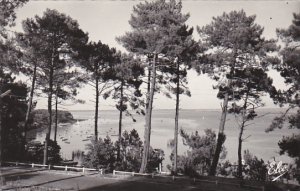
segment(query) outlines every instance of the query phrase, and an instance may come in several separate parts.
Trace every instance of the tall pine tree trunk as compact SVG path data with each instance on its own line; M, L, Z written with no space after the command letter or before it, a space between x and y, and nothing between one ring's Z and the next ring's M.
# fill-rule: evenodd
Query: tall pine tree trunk
M46 135L44 146L44 152L43 163L45 166L48 162L48 146L50 138L51 133L52 121L52 99L53 89L53 85L54 65L54 57L55 51L53 47L52 53L51 64L50 68L49 81L48 99L48 116L49 114L48 123L48 129Z
M151 70L153 69L150 69L151 65L150 61L149 64L148 69L148 73L147 88L147 96L148 94L146 105L146 111L147 111L149 103L150 88L151 86Z
M117 159L119 162L120 158L121 142L122 132L122 120L123 114L122 116L123 112L123 90L124 82L122 79L120 89L120 103L119 108L120 106L119 111L119 133L118 142L119 140L117 155Z
M95 86L96 90L96 97L95 112L95 121L94 119L95 124L94 131L95 141L98 141L98 119L99 103L99 80L97 76L96 78L96 82Z
M212 163L210 168L209 175L211 176L215 176L218 163L221 151L222 151L222 147L225 141L226 137L226 136L224 132L227 115L228 105L229 97L229 93L227 89L226 91L223 103L221 118L219 126L219 130L215 152ZM232 79L234 75L235 71L234 73L236 63L237 51L234 47L232 51L233 53L232 60L232 64L230 70L230 77L228 81L227 86L228 89L231 88Z
M32 108L33 99L34 91L35 87L36 77L37 64L35 62L33 73L32 83L31 86L30 95L29 99L28 106L26 114L25 122L24 127L24 143L26 143L27 134L27 130L28 126L29 118Z
M0 171L1 173L2 161L2 156L3 158L2 153L3 148L2 133L2 79L0 79Z
M243 178L242 173L242 137L244 128L244 124L242 124L240 128L240 131L238 141L238 178L241 179Z
M222 146L225 141L226 137L224 133L225 126L227 114L228 104L228 99L229 97L228 92L227 92L224 99L223 104L221 118L219 126L219 131L217 141L217 143L214 156L213 155L213 160L211 165L209 175L211 176L215 176L216 172L216 170L218 163L220 155L222 148Z
M154 54L152 66L152 72L151 77L152 77L150 86L150 90L148 98L148 105L146 111L146 120L144 136L144 146L143 151L142 162L140 170L140 173L145 173L148 159L150 145L151 129L151 120L152 116L153 102L155 90L156 78L156 64L157 54Z
M176 75L176 100L175 117L175 123L174 140L174 160L173 173L176 174L177 174L177 166L178 148L178 129L179 111L179 105L180 99L179 101L180 93L180 85L179 66L179 62L177 62Z
M50 138L51 133L52 121L52 103L53 85L53 67L51 67L50 71L49 80L49 84L48 101L48 116L49 114L48 123L48 130L46 134L44 149L44 154L43 163L45 166L48 162L48 146Z
M242 123L240 127L240 130L238 140L238 177L239 179L243 179L243 175L242 174L243 171L242 166L243 168L242 159L242 144L243 140L242 139L243 133L247 119L246 113L247 105L249 90L246 94L246 97L244 101L242 116Z
M3 85L1 77L0 78L0 175L2 175L2 157L3 159L2 152L3 148L2 133L2 87ZM1 176L0 179L0 183L4 183L5 181L5 176Z
M58 120L58 86L56 91L55 106L55 121L54 136L54 140L56 143L57 134Z

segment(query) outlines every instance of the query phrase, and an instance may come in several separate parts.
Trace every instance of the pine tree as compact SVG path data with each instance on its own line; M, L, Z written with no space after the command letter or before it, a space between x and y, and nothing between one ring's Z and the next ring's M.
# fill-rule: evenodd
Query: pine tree
M101 95L106 95L105 93L111 90L114 86L110 72L114 64L114 55L117 51L113 48L110 48L108 45L104 44L100 41L96 43L95 42L91 42L85 46L81 48L79 56L80 60L80 64L82 68L89 72L90 76L87 80L89 85L95 88L95 106L94 129L94 136L96 142L98 139L98 127L99 105L99 99Z
M172 170L174 174L177 174L178 138L179 129L178 125L179 121L179 117L180 95L183 94L188 96L192 96L187 86L188 83L187 78L187 70L191 67L191 63L195 61L197 55L200 50L198 44L193 40L192 36L193 32L193 28L189 29L187 25L183 25L168 36L173 40L172 44L175 44L164 51L167 63L161 68L161 72L164 79L159 81L164 85L167 90L165 93L167 97L172 97L169 93L175 94L175 100L176 104L175 109L175 118L174 141L174 154L173 168Z
M86 76L81 72L80 72L74 68L73 69L73 70L66 72L68 71L58 71L58 72L54 74L55 83L54 87L55 97L55 111L54 132L54 141L56 141L57 134L58 120L58 107L59 105L63 105L63 101L67 101L75 103L80 103L80 104L84 103L84 101L79 99L75 99L78 93L77 89L81 87L83 83L86 83Z
M129 22L132 28L132 32L128 32L123 36L117 39L127 50L136 54L147 57L149 64L149 72L148 77L149 81L148 90L146 101L146 120L144 138L144 148L141 168L140 169L141 174L145 172L149 154L151 131L151 124L154 94L157 87L156 81L159 76L157 76L157 70L166 63L163 58L166 56L167 52L173 51L173 46L176 45L173 38L176 33L185 23L189 16L188 14L181 14L182 4L183 3L172 0L167 2L164 0L157 0L157 1L141 3L135 6Z
M2 0L0 3L0 11L1 9L0 18L0 72L1 74L5 71L17 71L16 63L18 63L16 59L13 59L16 57L12 57L16 54L10 54L15 51L15 49L11 42L11 41L8 37L6 26L13 26L16 16L15 12L17 8L18 8L22 6L29 0ZM2 130L2 116L0 113L0 168L2 164ZM8 92L3 92L1 91L3 84L3 80L1 75L0 79L0 109L2 109L2 99L6 94Z
M213 161L209 175L215 175L221 149L226 137L224 128L229 105L229 102L235 99L235 89L233 86L234 81L237 80L236 75L236 71L246 68L257 68L262 69L265 71L270 63L278 62L278 58L270 56L268 53L278 50L274 40L267 40L262 37L263 29L262 27L255 23L255 16L247 16L245 12L243 10L239 11L233 11L229 13L223 13L223 15L217 17L213 17L213 21L209 24L203 27L198 27L197 29L200 36L201 47L206 47L206 52L203 56L202 64L198 65L198 70L208 74L213 79L219 83L215 88L219 88L218 98L223 99L221 120L220 121L217 144Z
M288 106L288 108L282 115L275 118L270 126L266 131L268 132L273 130L277 128L282 128L285 121L289 122L289 128L300 129L300 101L299 97L300 83L300 32L300 13L294 13L294 18L291 25L286 29L277 29L277 34L284 44L284 47L280 50L280 54L282 58L282 63L274 65L274 66L284 79L286 84L288 88L287 90L280 90L276 92L275 91L273 96L275 103L279 104L282 106ZM295 135L283 138L278 144L280 148L280 154L287 153L290 157L294 158L298 169L300 166L300 157L299 152L300 134L295 134ZM294 113L290 112L294 110ZM298 177L298 183L300 180Z
M234 113L238 122L239 131L238 142L238 170L237 174L239 178L243 178L242 174L243 170L242 161L242 142L248 138L243 138L243 134L246 128L250 125L248 121L254 120L257 116L256 109L265 106L260 97L266 93L271 93L275 91L275 87L272 84L272 80L267 74L265 69L259 68L246 67L244 68L235 70L235 80L232 81L231 86L234 90L234 97L232 101L232 104L228 110L229 113Z
M79 27L78 23L70 17L55 10L47 9L42 17L37 16L33 19L26 19L23 23L23 27L25 34L29 36L34 39L39 39L34 41L34 49L39 50L34 52L39 53L35 55L38 59L40 65L39 68L43 71L39 77L39 85L43 87L43 92L47 94L48 100L48 114L49 112L48 129L45 141L44 158L43 163L47 165L48 155L48 143L50 138L52 122L52 100L55 93L54 89L55 83L54 74L58 71L63 71L68 66L67 63L59 59L59 49L66 45L75 51L84 44L85 44L87 40L87 36Z
M118 100L116 107L119 111L119 143L117 151L117 160L120 160L120 154L122 131L122 125L123 113L126 112L126 115L131 117L135 123L135 120L131 112L128 109L128 104L132 110L139 114L144 114L143 106L144 108L144 102L139 98L143 95L140 90L140 87L142 83L142 77L144 74L144 67L140 63L139 59L134 59L132 55L122 54L119 51L115 56L115 64L112 69L111 76L115 84L113 90L107 93L112 95L112 99Z

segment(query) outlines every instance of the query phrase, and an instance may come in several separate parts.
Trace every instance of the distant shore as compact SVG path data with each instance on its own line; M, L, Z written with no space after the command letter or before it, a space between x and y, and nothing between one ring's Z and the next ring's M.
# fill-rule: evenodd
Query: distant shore
M32 125L31 123L30 129L41 129L47 127L48 123L48 110L44 109L37 109L33 111L31 115ZM58 124L63 123L65 123L72 124L78 121L82 121L84 119L75 119L70 111L60 110L59 109L57 114L58 120ZM55 112L53 112L52 116L53 124L55 121Z

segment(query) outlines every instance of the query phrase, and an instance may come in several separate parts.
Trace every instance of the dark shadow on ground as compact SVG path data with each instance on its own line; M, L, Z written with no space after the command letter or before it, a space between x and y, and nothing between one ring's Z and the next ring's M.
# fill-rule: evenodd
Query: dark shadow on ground
M193 179L188 180L178 179L173 180L169 178L167 179L161 177L149 178L138 178L130 178L124 179L114 183L97 186L86 189L80 189L86 191L121 191L119 190L126 191L169 191L207 191L249 191L254 189L242 188L238 186L226 185L217 185L213 183L205 183L193 182ZM261 189L258 190L261 191Z
M47 184L58 182L65 180L74 179L79 177L83 177L85 175L81 175L77 176L74 176L65 178L61 178L54 180L44 182L33 185L34 186L41 186Z
M14 168L16 169L7 170L3 171L1 168L1 172L0 177L3 176L1 177L6 177L19 175L31 173L44 171L48 169L36 169L34 170L30 169ZM22 170L24 171L11 171L14 170L20 170L18 169Z
M6 181L14 181L23 180L30 179L36 176L40 176L39 175L38 173L32 173L28 174L22 173L24 174L18 174L6 176L4 176Z
M199 188L188 186L183 185L181 186L176 184L158 183L146 182L126 181L125 180L120 182L106 185L98 186L91 188L83 190L86 191L121 191L119 190L126 191L174 191L192 191L197 190L199 191Z

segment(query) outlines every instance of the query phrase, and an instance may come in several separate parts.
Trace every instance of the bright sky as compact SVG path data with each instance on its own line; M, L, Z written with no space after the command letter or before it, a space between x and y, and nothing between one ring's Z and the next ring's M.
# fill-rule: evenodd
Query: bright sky
M77 20L82 30L89 33L90 40L95 41L100 40L105 43L120 50L125 50L115 41L115 37L123 35L126 31L130 31L130 27L128 23L133 6L141 2L137 0L133 1L116 0L112 1L104 0L84 0L57 0L49 1L37 0L28 2L26 5L17 11L16 30L21 31L21 21L28 17L31 18L35 15L42 15L46 8L55 9L68 15ZM236 10L244 9L248 16L255 14L257 17L256 22L265 28L264 35L267 38L276 38L275 28L287 28L291 23L293 17L291 13L300 12L300 1L220 1L183 0L183 13L190 13L190 18L186 24L193 27L206 25L210 23L213 16L218 16L225 12ZM189 87L192 93L192 97L181 96L181 109L220 109L221 100L216 99L216 91L211 88L214 82L205 76L199 76L193 71L188 73ZM81 105L65 106L66 109L74 110L87 109L94 109L94 103L89 100L94 100L94 92L91 87L87 86L80 90L78 98L86 100L88 103ZM175 108L175 102L161 95L156 95L155 98L154 108L159 109L171 109ZM277 87L284 87L283 81L278 73L271 71L271 74ZM114 109L114 102L101 100L100 109ZM38 108L46 108L46 103L45 98L38 98ZM264 100L267 108L274 107L271 100L267 96ZM195 39L198 39L198 33L194 32Z

